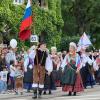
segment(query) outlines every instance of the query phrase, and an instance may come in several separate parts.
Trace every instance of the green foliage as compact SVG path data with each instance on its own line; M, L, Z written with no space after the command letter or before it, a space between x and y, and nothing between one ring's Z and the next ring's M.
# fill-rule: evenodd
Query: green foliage
M46 41L49 48L52 46L56 46L60 49L59 50L67 49L68 47L68 43L72 41L77 43L80 37L84 31L90 35L91 40L93 44L96 48L100 48L100 0L45 0L46 3L48 3L48 9L40 8L36 2L39 0L31 0L33 1L32 4L33 18L32 33L38 34L40 36ZM13 0L1 0L0 3L0 42L1 44L4 35L5 35L7 39L15 38L18 39L18 35L20 23L22 18L24 14L25 9L27 2L27 0L25 0L25 4L23 5L15 5L13 4ZM18 40L19 44L18 43L19 47L21 47L25 45L30 46L29 41L25 42L25 43Z
M70 36L74 36L78 34L81 36L83 32L86 32L89 36L90 34L91 40L93 44L96 48L100 48L100 22L100 0L62 0L62 14L64 22L63 33L64 33L62 37L65 37L65 35L67 39L67 35Z
M9 39L15 37L13 38L17 38L19 29L19 26L23 12L23 7L17 6L16 7L13 3L13 0L2 0L0 3L0 33L3 34L5 32L7 38Z
M69 43L72 42L78 43L78 42L80 38L77 34L77 36L73 36L69 37L71 36L63 37L59 46L59 50L61 51L66 50L68 51L69 47Z
M35 27L35 33L40 35L44 33L45 33L45 37L44 35L45 40L47 43L47 44L49 47L55 45L57 46L60 42L61 40L61 32L62 34L61 30L63 25L63 21L61 13L61 6L60 8L61 4L61 0L48 0L48 5L49 3L48 8L48 10L41 9L39 6L35 5L33 5L33 14L35 14L35 17L34 26L32 27ZM34 32L34 28L33 28L33 32Z

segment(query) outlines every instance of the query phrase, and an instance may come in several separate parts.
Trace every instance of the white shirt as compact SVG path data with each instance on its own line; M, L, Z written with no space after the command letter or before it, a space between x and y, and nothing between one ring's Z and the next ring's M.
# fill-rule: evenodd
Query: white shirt
M86 64L87 61L89 65L92 65L93 61L89 58L90 57L85 54L82 54L81 58L82 60L82 66L83 68Z
M3 81L7 81L7 77L8 71L1 71L0 74L2 82Z
M94 70L98 71L99 68L96 62L96 59L93 64L93 66Z
M10 76L13 77L15 76L15 67L11 65L10 66Z
M52 60L49 54L48 55L48 56L46 60L45 67L48 72L52 72L53 68L53 65Z

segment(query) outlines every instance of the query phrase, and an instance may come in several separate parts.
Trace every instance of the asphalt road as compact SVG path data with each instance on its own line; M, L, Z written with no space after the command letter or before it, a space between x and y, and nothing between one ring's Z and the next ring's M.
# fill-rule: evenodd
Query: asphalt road
M84 92L77 94L77 96L67 96L67 93L62 92L61 89L62 88L59 88L55 91L52 92L52 95L42 95L42 96L41 100L100 100L100 85L99 85L95 86L95 87L91 89L92 88L85 89ZM23 95L15 95L14 93L10 94L12 93L8 94L0 94L0 100L33 100L32 97L33 94L31 93L25 93L25 91Z

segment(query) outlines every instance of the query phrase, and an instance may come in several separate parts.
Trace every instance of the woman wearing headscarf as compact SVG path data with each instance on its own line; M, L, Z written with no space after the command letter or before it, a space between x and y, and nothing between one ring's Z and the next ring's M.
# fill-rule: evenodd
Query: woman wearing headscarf
M73 91L73 95L76 96L76 93L79 92L83 91L83 86L80 74L80 70L81 64L80 57L76 52L76 48L77 50L76 44L73 42L71 42L69 46L69 52L65 57L61 65L63 73L62 74L62 90L65 92L69 92L69 94L67 95L71 96L72 94Z

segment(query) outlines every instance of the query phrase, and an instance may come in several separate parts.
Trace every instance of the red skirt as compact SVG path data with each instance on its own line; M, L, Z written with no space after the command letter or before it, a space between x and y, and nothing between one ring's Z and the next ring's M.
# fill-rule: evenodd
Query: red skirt
M58 80L55 82L56 86L57 87L61 87L61 86L60 82L61 84L60 80Z
M65 92L69 91L68 92L70 91L71 92L80 92L84 90L84 89L82 81L80 74L77 74L75 84L74 86L70 85L64 85L62 88L63 91Z

